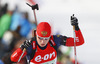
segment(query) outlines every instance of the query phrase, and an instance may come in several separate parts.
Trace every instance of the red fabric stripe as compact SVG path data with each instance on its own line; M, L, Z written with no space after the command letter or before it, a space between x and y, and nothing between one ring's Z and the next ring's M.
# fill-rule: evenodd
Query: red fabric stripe
M56 44L56 42L55 44L54 39L52 35L50 39L50 40L54 47Z
M33 49L36 49L36 42L34 40L32 43Z

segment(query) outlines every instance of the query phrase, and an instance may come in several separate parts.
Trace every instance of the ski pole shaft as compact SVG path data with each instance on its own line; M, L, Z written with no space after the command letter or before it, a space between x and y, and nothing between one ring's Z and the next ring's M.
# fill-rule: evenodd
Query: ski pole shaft
M26 4L32 8L34 15L36 25L37 27L37 20L36 16L35 9L39 10L38 4L32 5L31 5L27 3Z
M75 60L75 64L77 64L77 60L76 49L76 45L75 36L76 38L75 31L75 26L73 26L73 30L74 42L74 50Z
M36 24L37 27L37 20L35 10L33 10L35 20Z

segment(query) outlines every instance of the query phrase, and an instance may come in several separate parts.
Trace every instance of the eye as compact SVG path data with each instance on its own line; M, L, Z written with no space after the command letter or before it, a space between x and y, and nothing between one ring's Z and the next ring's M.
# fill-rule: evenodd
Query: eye
M39 37L37 37L41 40L43 40L43 38Z
M46 37L45 40L48 40Z

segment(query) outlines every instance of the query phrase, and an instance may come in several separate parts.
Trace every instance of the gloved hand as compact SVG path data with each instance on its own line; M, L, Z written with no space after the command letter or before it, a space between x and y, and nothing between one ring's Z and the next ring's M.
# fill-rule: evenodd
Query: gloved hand
M24 42L21 46L20 48L23 50L25 47L27 49L31 44L31 40L28 40L24 41Z
M78 25L78 20L75 16L74 18L74 13L72 17L71 15L71 25L74 26Z
M74 13L71 17L71 25L74 26L75 26L75 30L77 30L78 32L79 28L78 24L78 20L74 15Z

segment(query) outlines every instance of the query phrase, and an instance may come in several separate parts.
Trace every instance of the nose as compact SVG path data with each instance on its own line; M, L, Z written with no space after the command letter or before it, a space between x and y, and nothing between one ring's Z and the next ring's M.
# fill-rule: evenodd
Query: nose
M45 43L44 39L40 42L43 44Z

